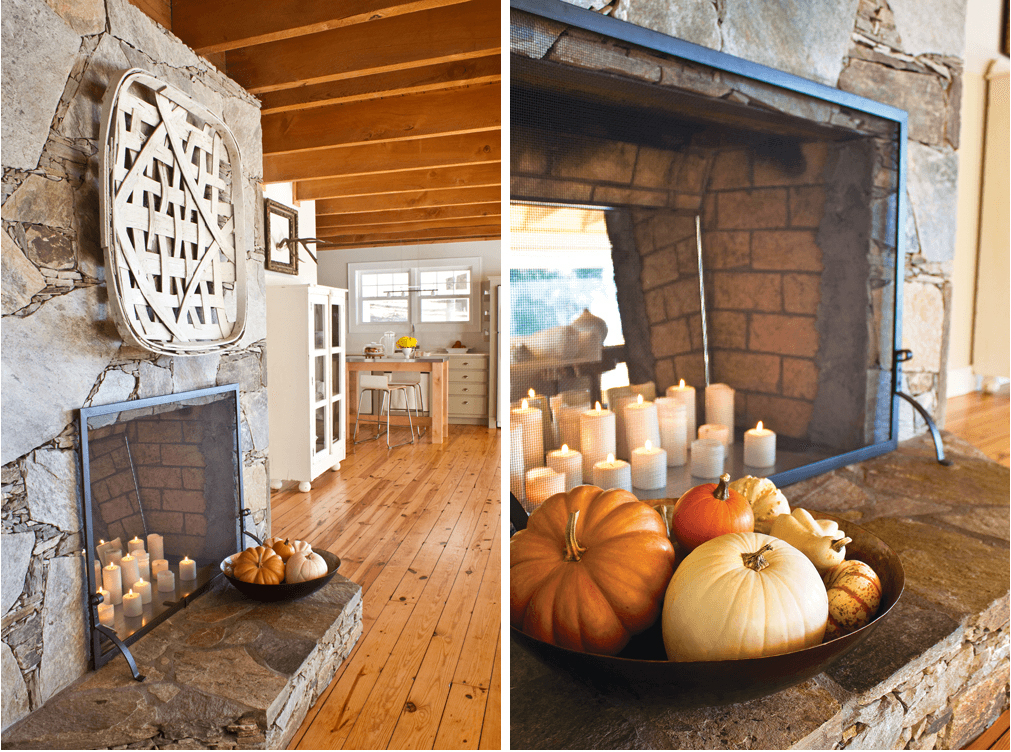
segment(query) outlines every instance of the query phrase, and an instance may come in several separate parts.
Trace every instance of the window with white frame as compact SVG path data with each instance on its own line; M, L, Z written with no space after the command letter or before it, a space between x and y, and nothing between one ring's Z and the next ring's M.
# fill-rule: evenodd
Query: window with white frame
M382 330L392 324L409 325L434 331L442 329L480 329L478 296L481 276L481 259L477 257L417 260L409 262L397 261L352 262L347 265L352 309L352 326L359 331Z

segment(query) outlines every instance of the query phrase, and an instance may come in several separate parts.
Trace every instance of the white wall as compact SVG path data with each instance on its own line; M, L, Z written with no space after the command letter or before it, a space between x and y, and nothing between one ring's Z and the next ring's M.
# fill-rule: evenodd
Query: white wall
M317 284L317 266L302 244L298 245L298 276L269 271L265 272L267 285ZM297 206L298 216L298 235L303 238L315 237L315 201L303 201ZM268 184L264 186L264 197L277 201L289 207L295 207L292 190L292 182ZM315 245L310 245L315 255Z
M502 274L501 241L473 241L439 244L421 244L370 248L321 250L319 254L318 284L342 288L348 288L348 263L364 261L401 261L409 263L419 259L435 259L469 257L478 256L482 258L482 278L478 283ZM420 348L427 350L437 350L453 344L456 339L476 351L488 352L488 344L481 331L468 331L461 329L455 332L442 331L426 338L423 326L418 325L416 333ZM349 353L361 352L364 346L378 337L373 333L358 333L351 329L348 339Z

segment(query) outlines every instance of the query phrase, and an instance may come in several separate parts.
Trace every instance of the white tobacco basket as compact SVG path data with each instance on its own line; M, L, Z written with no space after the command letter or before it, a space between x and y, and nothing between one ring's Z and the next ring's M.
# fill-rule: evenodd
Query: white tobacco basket
M241 164L237 144L230 130L215 114L180 91L140 69L130 69L109 86L104 98L101 127L101 240L104 250L110 311L125 342L157 353L184 356L219 352L236 343L244 332L246 316L246 246Z

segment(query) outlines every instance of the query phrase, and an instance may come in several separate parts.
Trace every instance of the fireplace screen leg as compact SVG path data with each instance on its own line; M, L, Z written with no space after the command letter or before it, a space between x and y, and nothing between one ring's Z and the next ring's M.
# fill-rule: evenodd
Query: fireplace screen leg
M136 662L129 649L118 637L115 631L108 627L100 624L93 628L109 639L110 639L123 655L128 664L134 679L138 681L143 681L146 677L140 674Z
M912 397L900 391L896 391L896 395L904 399L912 405L920 414L927 424L931 433L935 447L937 462L943 465L951 465L953 461L945 458L943 444L939 431L930 414Z

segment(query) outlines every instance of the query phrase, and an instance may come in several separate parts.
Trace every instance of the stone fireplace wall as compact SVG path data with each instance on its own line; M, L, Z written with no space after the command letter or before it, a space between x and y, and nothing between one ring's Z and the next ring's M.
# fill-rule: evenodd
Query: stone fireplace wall
M265 321L262 221L258 184L262 171L260 119L258 101L125 0L83 0L79 2L3 1L2 248L2 646L3 725L9 726L88 670L85 613L78 408L168 394L225 383L241 384L244 495L261 536L270 528L266 460L268 431L264 357ZM123 344L107 311L104 263L99 241L98 131L102 97L111 78L128 67L142 67L191 95L219 115L230 126L240 146L249 238L256 238L247 255L248 302L246 334L231 352L191 358L158 356Z
M956 218L956 183L958 167L959 120L965 27L965 0L932 5L928 14L916 0L819 0L805 5L806 12L796 12L794 6L744 2L700 3L684 0L566 0L576 5L612 15L622 20L898 107L909 112L907 181L908 215L903 218L906 242L902 341L899 346L913 350L914 358L903 366L905 390L917 398L943 425ZM513 11L511 51L522 56L578 65L589 34ZM697 75L691 67L672 65L630 45L609 45L596 62L598 68L676 86ZM719 81L704 82L714 95L778 109L781 97L762 86L727 86ZM900 405L900 438L905 438L926 428L910 406ZM813 120L823 116L812 111Z

